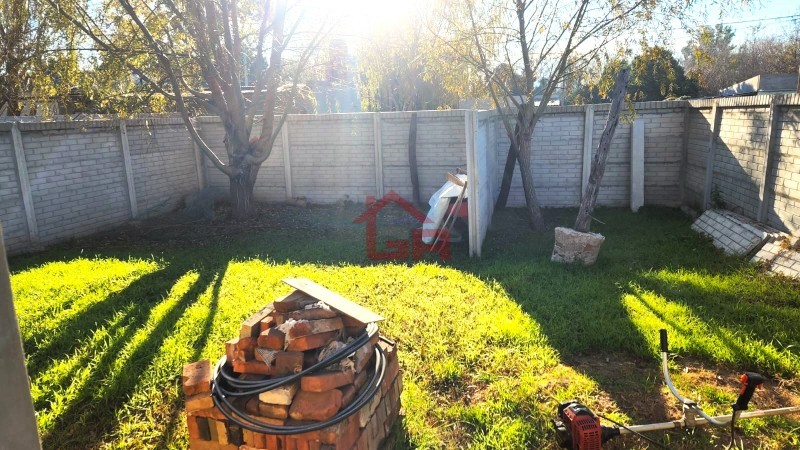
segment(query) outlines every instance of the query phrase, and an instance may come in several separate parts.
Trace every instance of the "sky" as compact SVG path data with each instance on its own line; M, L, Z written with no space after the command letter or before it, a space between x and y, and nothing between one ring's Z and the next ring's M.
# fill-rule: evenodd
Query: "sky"
M781 35L793 26L793 20L800 20L800 0L755 0L750 7L729 8L723 9L710 4L696 10L693 16L697 22L712 26L719 23L726 24L734 29L734 44L739 45L753 35L766 36ZM674 21L674 27L671 39L672 45L671 49L676 56L681 56L681 50L690 39L690 35L682 29L679 22Z
M734 43L738 45L755 33L764 36L782 34L793 25L793 20L800 20L800 0L749 0L750 5L746 7L720 8L715 0L699 0L699 5L692 10L691 17L694 26L702 24L713 26L718 23L729 24L735 31ZM343 15L344 26L337 33L354 44L362 37L377 29L408 17L415 8L425 8L426 0L338 0L328 5L336 5L336 9ZM667 42L676 57L681 58L681 50L691 38L676 19L671 26L671 36L667 36Z

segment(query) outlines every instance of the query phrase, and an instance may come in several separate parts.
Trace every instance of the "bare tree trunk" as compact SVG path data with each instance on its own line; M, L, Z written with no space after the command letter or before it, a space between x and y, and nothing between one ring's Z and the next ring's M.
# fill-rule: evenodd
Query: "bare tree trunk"
M410 124L408 144L408 153L410 173L412 188L412 192L414 204L419 205L421 204L419 183L417 159L416 153L417 131L417 112L412 112Z
M577 218L574 226L574 230L585 233L589 232L591 223L591 214L596 203L600 184L603 177L611 143L617 126L622 105L624 101L629 75L628 69L622 69L618 75L613 89L610 96L612 101L605 127L598 145L597 150L592 162L590 177L586 190L583 195Z
M496 209L501 209L506 207L507 202L513 176L514 169L517 161L517 150L514 145L514 141L512 138L509 147L509 149L505 165L499 193L495 206ZM515 135L519 136L519 130L520 128L519 117L514 130Z
M531 136L531 129L523 124L520 128L519 140L520 146L519 151L517 152L523 188L527 207L529 223L534 230L540 231L544 231L544 221L535 191L531 167L531 152L530 148Z

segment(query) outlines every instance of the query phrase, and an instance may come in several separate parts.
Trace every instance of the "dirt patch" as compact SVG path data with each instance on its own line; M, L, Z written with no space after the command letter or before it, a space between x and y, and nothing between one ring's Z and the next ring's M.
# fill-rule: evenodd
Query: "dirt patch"
M616 411L623 412L637 424L664 422L679 419L682 415L680 405L664 384L659 360L644 360L624 355L594 355L569 358L564 363L597 381L602 391L597 398L590 400L597 413L605 415ZM742 373L725 366L714 366L697 360L683 359L678 361L681 371L671 370L671 377L683 395L698 401L701 406L710 404L713 400L705 398L698 399L697 392L726 392L732 399L737 396L741 385L739 379ZM766 409L800 405L800 380L778 379L767 379L762 388L757 390L750 405L750 409ZM719 444L727 444L729 437L729 429L703 427L690 434L686 431L671 431L666 438L671 449L696 448L699 442L707 442L710 438ZM627 436L610 442L606 448L618 449L629 448L646 448L646 442L633 436ZM743 437L740 432L736 437L742 440L747 448L759 448L759 436ZM665 442L664 432L651 432L647 436ZM796 422L800 416L796 414L786 418ZM600 420L606 425L611 425L608 421ZM690 386L691 392L683 386Z
M217 244L222 240L245 236L252 233L267 230L301 231L306 234L322 237L349 232L363 232L364 224L354 224L353 220L364 211L365 205L349 202L344 204L299 206L283 203L255 203L251 217L243 219L234 219L227 204L214 205L214 219L189 217L180 210L159 216L129 223L98 234L76 240L80 245L94 248L115 247L130 244L169 247L189 245L202 247ZM378 223L385 229L399 228L408 229L421 226L416 220L400 208L389 205L378 214ZM75 241L66 244L75 245Z

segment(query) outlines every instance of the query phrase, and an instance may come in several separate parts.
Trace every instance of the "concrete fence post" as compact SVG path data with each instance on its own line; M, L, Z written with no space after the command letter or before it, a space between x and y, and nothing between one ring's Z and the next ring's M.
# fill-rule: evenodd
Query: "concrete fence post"
M594 121L594 105L585 105L584 122L583 150L582 159L581 199L582 198L588 184L591 170L592 156L593 129Z
M24 449L37 450L41 449L29 383L22 343L14 305L2 231L0 228L0 368L0 384L3 388L3 400L6 406L0 409L0 449Z
M641 118L634 121L632 126L631 143L631 161L630 165L631 171L630 184L630 207L633 212L637 212L644 204L644 142L645 126L644 122Z
M382 198L384 194L383 165L382 138L381 119L380 112L374 112L373 117L374 154L375 166L376 192L377 198Z
M777 147L774 143L777 122L779 113L778 108L778 103L776 97L772 96L769 109L768 122L767 121L768 128L765 145L764 162L759 183L759 206L757 216L758 222L764 222L767 220L768 208L768 197L769 175L774 164L774 154L773 147Z
M477 253L477 236L478 232L477 221L477 193L475 188L477 181L477 172L475 166L475 141L473 115L473 111L465 110L464 115L465 148L466 152L467 178L468 176L467 187L468 221L468 244L470 257Z
M135 188L135 183L131 160L126 124L125 120L120 120L119 126L122 151L130 204L131 217L135 219L139 217Z
M32 193L23 144L21 132L17 122L13 122L11 127L12 141L14 149L20 188L22 195L23 205L26 216L29 238L33 242L38 242L38 229L33 201L32 197Z
M718 101L715 101L712 108L712 118L706 165L706 169L704 189L704 195L703 208L708 210L711 206L712 200L714 165L715 159L716 141L719 134L719 130L721 119L721 109Z
M291 200L293 197L292 179L291 156L289 140L289 118L287 117L283 124L281 131L281 140L282 146L284 167L285 187L286 196L287 200Z
M198 183L198 189L203 189L206 185L205 158L203 153L198 145L195 140L190 137L194 154L196 166L196 170Z
M688 151L690 130L691 106L687 101L683 113L683 126L682 145L679 175L679 196L680 206L686 205L686 191L688 164Z

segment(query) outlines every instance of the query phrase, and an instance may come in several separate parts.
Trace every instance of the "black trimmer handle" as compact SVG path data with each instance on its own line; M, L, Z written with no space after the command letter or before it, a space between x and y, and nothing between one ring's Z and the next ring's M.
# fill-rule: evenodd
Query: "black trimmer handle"
M743 411L748 409L748 405L755 391L756 387L762 385L765 380L763 376L754 372L747 372L741 376L742 387L736 402L732 406L734 411Z
M665 353L669 353L668 346L667 329L660 329L660 340L661 352Z

